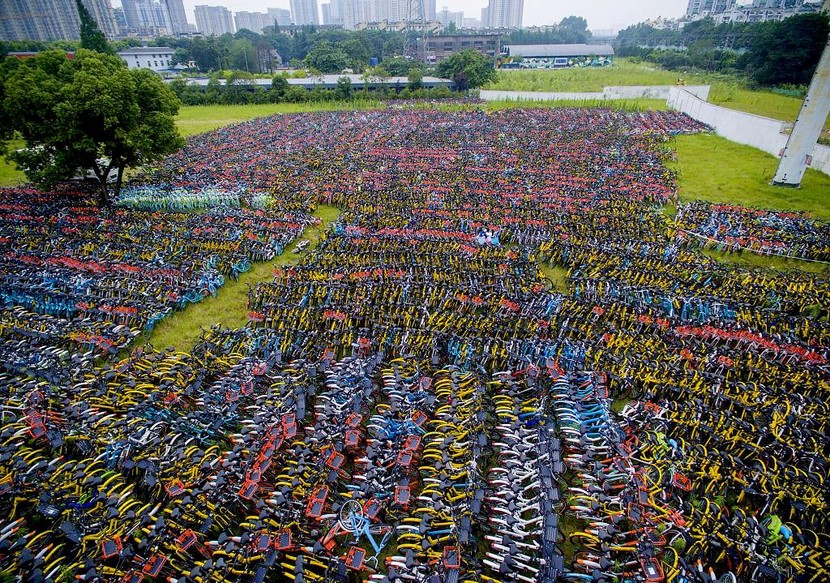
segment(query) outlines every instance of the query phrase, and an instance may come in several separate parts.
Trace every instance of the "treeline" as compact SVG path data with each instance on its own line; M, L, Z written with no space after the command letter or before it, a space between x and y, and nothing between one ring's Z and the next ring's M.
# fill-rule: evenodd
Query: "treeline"
M637 57L654 62L668 69L678 70L695 69L741 75L760 86L803 85L809 83L827 40L830 29L827 15L815 13L794 16L779 22L716 24L711 17L690 23L679 30L658 29L644 24L635 25L620 31L616 43L618 56Z
M309 90L301 86L288 85L287 77L279 75L274 78L269 86L257 85L242 72L234 71L224 76L217 73L211 76L207 86L190 85L185 79L176 79L170 83L170 87L184 105L211 105L218 104L229 105L275 103L309 103L405 99L440 99L452 97L454 92L444 87L429 89L422 87L416 75L412 77L405 83L372 91L362 88L355 88L349 77L340 77L336 89L324 89L320 87Z
M367 69L361 76L365 86L358 88L354 87L350 77L344 75L338 78L336 88L329 89L318 86L311 89L289 83L292 77L317 77L319 72L298 71L294 74L282 73L273 77L268 87L256 82L253 74L243 71L216 72L211 75L206 86L198 85L185 78L171 80L170 87L184 105L272 103L291 103L391 99L439 99L451 97L454 93L447 87L427 88L423 86L424 68L407 61L400 63L394 58L387 64L400 65L400 70L393 66L394 75L381 65ZM495 80L497 76L490 59L473 50L465 50L451 56L428 71L440 77L453 80L455 91L465 91L471 88L476 88ZM392 84L390 80L392 76L405 77Z

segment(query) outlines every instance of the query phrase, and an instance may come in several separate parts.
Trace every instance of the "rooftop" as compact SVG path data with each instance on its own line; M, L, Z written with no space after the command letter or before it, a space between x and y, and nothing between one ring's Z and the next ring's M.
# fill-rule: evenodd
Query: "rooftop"
M585 56L612 56L615 54L612 46L607 44L530 44L528 45L505 45L505 48L510 56L539 57L562 57Z
M123 51L119 51L117 55L135 55L154 54L158 54L173 53L175 49L168 47L134 47Z

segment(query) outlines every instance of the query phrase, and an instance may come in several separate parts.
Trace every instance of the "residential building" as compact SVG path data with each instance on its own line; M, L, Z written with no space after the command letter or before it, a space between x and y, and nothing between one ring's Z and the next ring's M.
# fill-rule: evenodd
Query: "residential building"
M267 13L251 12L241 11L243 12L235 12L234 17L237 31L239 30L246 29L260 34L264 28L274 25L274 22Z
M218 36L223 34L235 32L233 19L230 11L226 8L222 6L217 6L197 5L195 8L195 17L198 30L205 35L214 35Z
M471 29L473 30L482 28L482 23L480 19L473 17L464 17L462 20L462 29Z
M746 22L752 23L756 22L779 21L800 14L816 12L821 9L822 4L818 2L809 2L802 0L756 0L750 5L737 5L729 10L712 15L717 24L737 22L741 23Z
M799 14L815 12L821 9L821 0L754 0L748 4L739 4L734 0L689 0L686 15L686 20L696 20L707 17L712 17L718 24L736 22L760 22L781 20Z
M489 0L488 8L482 10L482 23L485 28L491 28L506 29L521 28L523 16L524 0Z
M162 0L162 5L165 7L169 20L172 35L181 35L189 33L189 25L182 0Z
M58 40L77 40L80 36L80 21L75 0L0 0L0 40L8 41L31 40L48 42ZM106 36L111 39L118 36L118 29L112 7L109 0L82 0L85 6Z
M154 0L121 0L126 24L125 33L130 35L147 36L155 36L169 34L174 34L172 23L166 5Z
M292 23L290 10L281 8L267 8L267 13L272 26L275 21L280 26L288 26Z
M109 0L83 0L84 5L99 25L99 27L107 38L112 39L118 37L120 32L115 19L113 8Z
M293 24L300 25L319 25L320 23L318 12L317 0L290 0L291 15Z
M124 11L122 7L115 7L113 10L115 20L117 26L120 31L125 31L127 27Z
M436 14L436 20L445 26L449 26L450 22L454 23L457 28L462 28L463 25L464 15L463 11L451 11L445 6Z
M174 49L167 47L134 47L118 53L118 56L122 58L130 69L150 69L156 71L170 70L173 66L173 61Z
M686 16L688 18L700 17L725 12L734 8L736 4L736 0L689 0L687 7Z

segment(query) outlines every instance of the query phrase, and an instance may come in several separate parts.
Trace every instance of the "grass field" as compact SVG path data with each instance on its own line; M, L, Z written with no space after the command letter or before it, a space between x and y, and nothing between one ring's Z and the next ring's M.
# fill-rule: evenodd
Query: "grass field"
M650 63L635 62L621 58L616 60L613 66L603 68L514 71L500 71L498 81L488 85L484 89L524 91L573 92L601 92L604 86L662 85L674 85L682 75L687 85L711 85L709 100L712 104L785 121L794 121L802 104L801 99L777 94L769 91L750 90L743 81L733 76L708 73L692 73L684 75L662 69ZM830 121L824 128L830 131Z
M714 135L701 134L689 136L679 136L676 141L677 161L673 166L679 173L679 192L681 200L703 200L719 203L731 203L782 210L796 210L810 212L814 217L830 220L830 176L808 168L799 189L777 187L770 184L778 163L776 158L752 147L740 145Z
M0 187L15 186L25 182L26 180L25 175L21 172L17 170L15 165L6 161L3 157L0 157ZM24 147L24 140L12 140L7 143L7 150L12 151Z
M299 104L262 104L230 106L226 105L186 106L181 107L176 122L180 132L185 137L213 130L220 127L259 117L270 115L319 111L355 110L372 109L381 106L379 101L355 101L348 102L303 103Z
M203 331L216 324L231 328L242 328L247 322L247 303L248 285L271 280L273 270L277 267L296 263L302 256L293 252L298 241L308 239L310 244L306 253L315 247L328 227L339 216L339 210L329 206L319 206L314 214L323 221L321 226L307 228L302 237L287 247L282 255L269 262L255 263L249 271L241 275L237 281L229 280L220 290L216 298L209 298L175 313L158 324L147 341L160 350L172 346L181 351L190 350L195 344Z
M214 130L220 127L268 115L317 111L360 110L380 107L380 102L372 101L288 104L265 104L226 106L222 105L198 106L182 106L175 122L182 136L185 137ZM7 162L0 156L0 187L17 186L27 181L25 175L16 169L15 165ZM13 140L7 145L10 150L24 147L23 140Z

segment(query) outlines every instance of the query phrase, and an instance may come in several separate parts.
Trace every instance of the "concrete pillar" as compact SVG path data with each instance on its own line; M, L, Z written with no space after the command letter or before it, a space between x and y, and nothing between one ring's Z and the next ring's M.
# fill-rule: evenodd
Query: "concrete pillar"
M807 166L808 158L812 153L830 111L830 37L820 60L803 104L785 148L773 180L776 185L795 187L799 186ZM826 0L825 9L830 4L830 0Z

